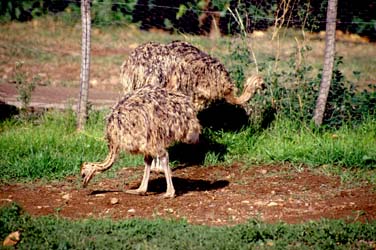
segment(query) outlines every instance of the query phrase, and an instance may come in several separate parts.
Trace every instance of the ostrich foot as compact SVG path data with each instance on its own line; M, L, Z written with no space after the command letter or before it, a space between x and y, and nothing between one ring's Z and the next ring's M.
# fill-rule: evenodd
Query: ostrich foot
M163 198L175 198L175 190L171 190L173 191L165 192L167 193L163 194Z
M139 189L135 189L133 190L126 190L126 193L130 194L139 195L144 195L146 194L146 190Z

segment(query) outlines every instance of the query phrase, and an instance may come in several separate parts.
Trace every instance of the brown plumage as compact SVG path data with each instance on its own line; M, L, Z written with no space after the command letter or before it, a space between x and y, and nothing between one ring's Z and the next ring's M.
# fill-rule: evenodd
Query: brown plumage
M236 96L238 91L232 81L228 72L222 63L215 58L207 54L190 44L182 41L175 41L167 44L163 44L151 42L141 45L135 49L121 67L121 82L126 93L138 88L149 82L154 82L165 88L183 93L191 97L196 111L200 111L205 108L213 101L220 99L225 99L228 103L241 105L247 102L263 84L263 79L259 76L253 76L246 80L243 92L240 96Z
M145 167L143 179L139 188L135 190L128 190L129 193L141 194L146 192L150 173L150 169L153 159L159 158L160 163L163 168L165 174L167 185L166 197L174 197L175 191L172 182L171 171L168 165L169 161L167 148L175 142L179 141L187 143L194 143L198 141L201 128L193 107L188 97L180 93L174 93L155 84L153 85L146 85L124 96L114 107L111 113L107 119L106 134L108 143L109 153L107 157L103 162L89 163L83 163L81 167L81 174L84 186L86 186L93 176L110 168L121 150L134 154L144 154Z

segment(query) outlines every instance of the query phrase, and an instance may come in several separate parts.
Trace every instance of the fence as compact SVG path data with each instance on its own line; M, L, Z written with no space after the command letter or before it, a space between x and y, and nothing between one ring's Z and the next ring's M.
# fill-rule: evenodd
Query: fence
M213 28L217 28L222 34L233 34L239 32L240 26L236 19L241 20L247 33L256 30L264 30L274 25L286 26L298 28L304 28L311 31L320 31L325 30L327 1L290 0L270 1L253 0L249 1L219 0L203 0L199 1L185 0L122 0L93 0L91 5L93 25L101 26L114 25L125 25L131 23L137 23L141 28L146 30L154 28L197 34L208 34ZM18 1L6 0L1 2L0 9L0 21L15 19L20 20L29 20L36 16L51 13L61 17L68 22L80 22L80 0L56 0L48 1L32 0ZM338 8L337 29L369 37L372 41L376 39L376 5L373 0L365 0L363 1L340 1Z

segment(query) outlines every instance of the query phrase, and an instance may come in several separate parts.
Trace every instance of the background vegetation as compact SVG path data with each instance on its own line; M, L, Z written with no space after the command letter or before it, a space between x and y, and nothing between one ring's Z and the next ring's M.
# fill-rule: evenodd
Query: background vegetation
M210 32L213 19L223 34L232 34L240 32L239 24L233 17L232 11L236 11L245 26L247 32L255 30L265 30L274 25L282 25L286 27L302 27L312 31L320 31L325 30L325 22L327 1L313 1L297 0L292 2L282 1L264 1L256 0L246 1L224 0L181 0L177 1L153 0L92 0L93 25L109 25L136 22L144 29L158 28L172 31L174 30L186 33L203 34ZM80 13L80 1L54 0L27 0L19 1L5 0L0 3L0 21L4 22L13 20L26 21L50 13L68 16L72 19L79 19ZM376 39L375 30L376 18L374 14L376 10L376 6L372 0L365 0L356 2L340 1L338 5L338 29L344 31L370 37L372 40Z

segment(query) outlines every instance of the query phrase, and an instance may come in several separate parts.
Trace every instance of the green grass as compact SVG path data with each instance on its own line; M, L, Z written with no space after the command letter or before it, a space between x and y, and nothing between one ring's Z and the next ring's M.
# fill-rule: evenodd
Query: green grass
M160 219L148 220L133 219L124 221L115 221L108 219L101 219L97 220L91 219L73 221L51 216L47 217L32 217L24 213L19 206L13 204L6 207L0 208L0 238L4 239L8 234L14 231L21 231L21 239L16 249L196 249L326 249L374 249L376 238L376 221L363 224L359 222L351 223L340 220L324 220L294 225L290 225L282 223L268 224L253 220L241 225L234 226L214 227L191 225L181 219L177 221Z
M353 169L375 171L376 163L376 120L371 118L354 127L344 126L336 130L319 130L309 127L303 123L290 121L285 119L277 119L268 129L255 131L251 126L239 132L214 132L206 129L204 134L214 142L226 148L226 154L221 156L209 151L205 158L204 165L225 164L240 161L247 165L255 164L284 163L288 162L294 165L305 165L313 167L324 166L343 167ZM2 154L0 161L0 178L4 181L25 181L37 179L60 179L70 175L77 175L82 161L99 161L104 159L107 153L107 144L104 138L104 118L107 111L91 111L88 124L84 132L77 132L75 128L75 115L72 111L56 112L47 112L41 117L33 121L8 121L0 123L0 150ZM142 165L142 156L133 156L125 154L116 163L114 168L128 166L137 166Z
M29 122L23 121L14 122L9 121L2 123L0 127L0 146L2 154L0 161L0 175L2 180L23 180L27 181L35 179L60 179L69 175L74 175L78 174L81 163L85 161L99 161L104 159L107 153L107 144L104 138L104 112L100 113L96 112L92 113L91 118L88 123L87 129L81 133L77 132L75 128L75 114L71 111L66 111L62 113L58 112L51 112L44 115L36 121ZM137 165L141 164L140 157L124 157L114 166L123 165L121 166Z
M270 127L264 130L255 131L251 126L238 133L224 133L222 132L212 133L212 139L221 144L227 146L227 153L224 158L225 163L230 164L235 161L239 161L250 166L256 164L281 164L288 163L295 167L305 166L319 169L328 174L339 176L343 181L348 182L366 181L370 183L376 184L376 120L371 118L366 120L357 126L346 125L334 130L317 129L301 122L293 121L286 119L280 118L272 123ZM208 165L218 164L219 157L209 154L206 161Z
M369 120L356 127L344 126L337 130L333 131L317 131L300 122L294 122L284 119L279 119L269 128L263 131L254 137L249 134L249 130L245 131L246 136L240 138L239 145L232 143L233 151L243 149L247 160L253 160L267 162L289 162L295 164L303 163L310 166L317 166L327 164L347 167L372 168L376 168L376 125L375 120Z
M310 127L301 122L295 122L285 119L277 119L270 127L264 130L255 132L251 127L245 129L239 133L226 133L220 132L214 133L212 137L218 142L227 146L228 153L225 158L227 162L231 162L235 160L241 160L252 163L280 163L287 162L295 164L303 164L314 167L326 164L344 167L375 169L376 165L376 120L370 119L355 127L347 126L346 125L336 130L326 130L320 131Z

